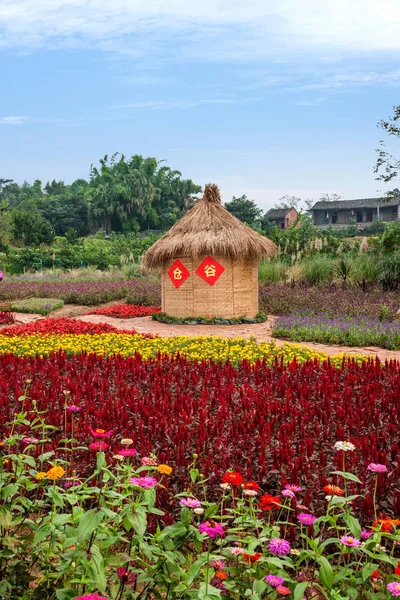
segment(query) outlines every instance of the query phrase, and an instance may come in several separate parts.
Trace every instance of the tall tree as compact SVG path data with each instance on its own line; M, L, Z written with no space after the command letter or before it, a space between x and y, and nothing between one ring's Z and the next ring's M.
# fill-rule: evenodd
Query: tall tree
M230 202L225 203L225 208L232 214L240 220L245 223L249 225L255 225L260 218L262 214L262 210L258 207L254 200L249 199L246 195L243 195L239 197L233 197Z
M374 170L377 175L376 179L387 183L392 181L399 177L400 173L400 159L394 157L391 153L386 150L386 144L384 140L380 140L380 148L376 150L378 156ZM396 141L400 141L400 105L393 107L393 113L387 121L381 120L377 125L391 138L395 138Z

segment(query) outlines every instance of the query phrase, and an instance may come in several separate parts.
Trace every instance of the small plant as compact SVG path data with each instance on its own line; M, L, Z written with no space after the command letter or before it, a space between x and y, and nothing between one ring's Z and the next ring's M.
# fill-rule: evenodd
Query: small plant
M182 324L197 325L222 325L247 324L251 324L265 322L268 318L266 314L260 311L254 318L245 317L245 316L234 318L212 317L183 317L185 318L174 317L162 312L154 312L152 315L152 319L159 322L178 325Z
M13 314L9 311L0 311L0 325L9 325L14 323L15 321Z
M341 256L335 266L335 272L338 277L342 280L343 285L346 285L351 275L354 270L355 265L354 261L345 256Z
M21 300L13 302L11 306L12 311L22 313L29 313L40 314L46 316L51 312L60 308L64 307L64 301L60 299L52 298L28 298L30 299Z

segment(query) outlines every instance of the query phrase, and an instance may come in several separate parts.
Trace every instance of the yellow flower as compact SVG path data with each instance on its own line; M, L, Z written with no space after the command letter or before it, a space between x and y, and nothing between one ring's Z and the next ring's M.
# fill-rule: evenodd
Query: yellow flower
M38 472L35 477L39 480L43 480L43 479L47 478L47 473L45 472Z
M169 465L161 464L157 466L157 471L162 474L169 475L171 474L173 469Z
M65 471L61 466L53 466L46 474L47 478L54 481L60 478L64 475Z

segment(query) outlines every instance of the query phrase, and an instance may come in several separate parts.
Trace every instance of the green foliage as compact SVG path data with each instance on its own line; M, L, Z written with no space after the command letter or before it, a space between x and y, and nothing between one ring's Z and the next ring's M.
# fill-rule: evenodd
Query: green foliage
M395 222L388 227L383 235L381 242L381 246L384 252L392 252L400 250L400 222Z
M239 197L233 197L231 201L225 203L225 208L233 215L243 222L249 225L254 226L260 218L262 214L261 209L257 205L254 200L248 199L246 195L243 195Z
M30 298L26 299L15 301L11 304L11 309L13 312L26 313L31 313L36 314L47 315L53 311L63 307L64 303L62 299L48 298Z
M222 325L245 324L251 324L265 322L267 319L267 315L262 312L258 313L255 318L250 318L245 316L234 318L210 317L203 316L193 317L179 318L168 315L165 313L159 312L152 315L152 319L159 322L171 324L206 325Z
M383 256L381 260L380 267L380 271L379 280L382 285L384 290L396 290L400 288L400 253L394 253L387 256Z
M332 282L334 273L334 261L332 258L325 256L317 256L305 262L304 267L304 274L306 282L312 285L317 285Z
M284 281L288 270L288 264L280 259L273 259L271 260L264 260L260 261L259 268L259 282L273 282Z

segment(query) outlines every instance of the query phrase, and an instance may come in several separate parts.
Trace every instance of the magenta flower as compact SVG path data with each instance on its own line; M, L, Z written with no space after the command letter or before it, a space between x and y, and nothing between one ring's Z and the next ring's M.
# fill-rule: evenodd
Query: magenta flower
M129 571L124 567L116 568L116 572L118 577L120 581L126 585L132 585L134 584L136 580L136 576L133 572Z
M22 440L22 442L26 444L31 444L29 443L35 444L39 442L39 440L38 438L24 437Z
M117 451L117 454L121 456L127 457L131 457L137 454L137 450L132 448L131 449L127 448L123 448L123 449Z
M76 413L80 411L81 410L80 407L79 407L75 405L68 405L66 408L67 411L71 413Z
M387 586L387 590L394 596L400 596L400 582L394 582L396 581L389 583Z
M101 451L106 450L109 446L108 444L102 441L96 441L89 444L89 448L96 451Z
M284 487L285 490L287 490L291 491L295 493L301 492L303 488L300 486L296 484L286 484Z
M286 497L295 498L295 493L291 490L287 489L283 489L285 490L282 490L282 496Z
M275 575L266 575L265 578L266 582L273 587L276 587L284 583L284 579L282 577Z
M224 534L224 530L221 524L220 523L210 522L206 522L202 523L199 527L199 529L200 533L204 533L210 537L211 538L213 538L217 536L223 536Z
M388 470L386 466L382 464L376 463L370 463L367 468L370 472L377 473L384 473L388 472Z
M217 560L213 561L210 561L210 566L216 570L224 570L225 568L225 562L221 560Z
M342 536L340 539L340 540L345 546L350 547L356 547L360 545L360 541L357 539L351 536Z
M96 438L107 438L112 436L113 432L112 430L107 431L99 428L93 429L93 428L89 426L89 429L92 436Z
M363 539L367 539L374 533L371 531L369 531L365 529L363 529L361 533L361 538Z
M130 484L147 489L155 487L158 483L156 479L153 477L143 476L145 477L135 477L130 479L129 482Z
M192 498L184 498L180 500L180 504L182 507L186 507L194 509L194 508L198 508L201 506L201 502L199 500Z
M291 549L290 543L283 539L279 538L273 538L269 541L268 546L269 550L273 555L284 556L289 554Z
M81 485L80 482L75 480L76 481L68 481L63 484L64 488L69 488L73 486L77 486Z
M301 524L307 526L311 526L316 520L318 518L311 514L305 513L301 513L298 515L298 519Z

